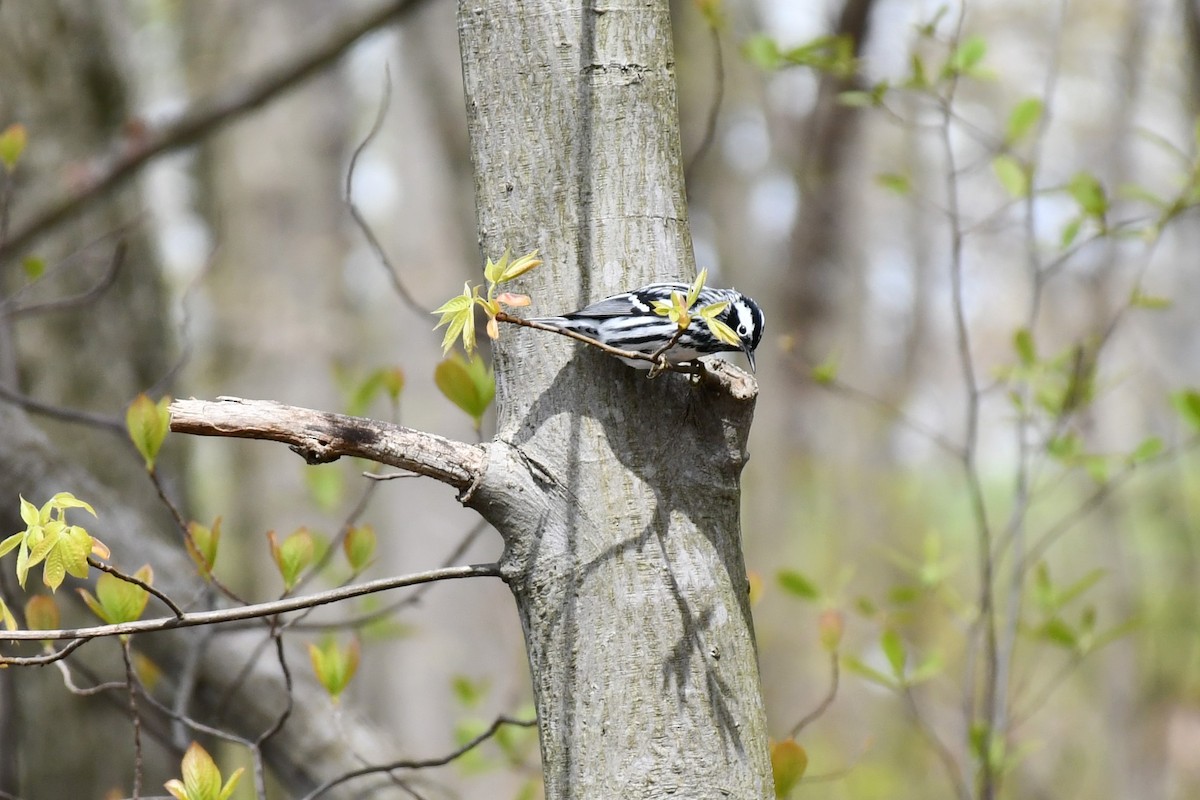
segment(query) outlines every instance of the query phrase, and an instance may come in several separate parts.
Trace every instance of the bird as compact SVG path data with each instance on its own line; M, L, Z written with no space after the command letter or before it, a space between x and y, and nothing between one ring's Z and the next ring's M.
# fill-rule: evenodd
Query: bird
M649 284L640 288L607 297L576 311L560 316L534 318L530 321L581 334L611 347L652 355L669 342L679 331L677 323L664 314L656 313L656 300L670 304L674 293L686 297L693 287L688 283L664 282ZM700 356L721 352L744 352L752 370L756 369L754 353L763 336L765 320L761 307L751 298L735 290L705 287L701 289L691 309L691 323L663 356L673 365L696 360ZM719 338L699 315L699 310L719 302L727 305L714 317L728 327L737 338L738 344L731 344ZM621 358L625 363L640 369L651 369L655 364L646 360Z

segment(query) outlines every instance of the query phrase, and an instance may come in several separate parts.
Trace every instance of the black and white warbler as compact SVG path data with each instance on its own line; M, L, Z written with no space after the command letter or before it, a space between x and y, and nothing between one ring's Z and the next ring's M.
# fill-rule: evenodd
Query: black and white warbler
M614 348L651 355L662 348L678 333L679 328L676 322L656 310L655 302L671 303L673 293L686 296L693 287L685 283L653 283L635 290L608 297L577 311L557 317L536 318L532 321L579 333ZM754 300L732 289L702 288L692 308L696 310L719 303L727 304L715 318L734 332L740 344L735 345L719 339L702 319L694 318L672 347L662 355L674 365L693 360L700 356L720 352L744 352L754 370L754 352L762 337L765 323L763 311ZM649 369L654 365L648 360L622 359L626 363L641 369Z

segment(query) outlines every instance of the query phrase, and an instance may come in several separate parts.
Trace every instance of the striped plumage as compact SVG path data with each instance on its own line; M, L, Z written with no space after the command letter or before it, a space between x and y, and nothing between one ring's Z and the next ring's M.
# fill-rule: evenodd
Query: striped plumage
M635 290L608 297L577 311L557 317L537 318L533 321L577 332L615 348L649 354L656 352L676 334L677 326L670 319L655 312L653 303L657 300L668 300L674 291L686 296L691 286L685 283L653 283ZM717 339L702 320L694 318L690 326L665 356L672 363L691 361L703 355L719 352L744 352L754 370L754 351L761 340L765 324L763 312L754 300L732 289L703 288L698 296L694 310L723 301L729 304L717 318L736 333L740 340L738 347ZM621 359L638 369L648 369L653 365L648 360Z

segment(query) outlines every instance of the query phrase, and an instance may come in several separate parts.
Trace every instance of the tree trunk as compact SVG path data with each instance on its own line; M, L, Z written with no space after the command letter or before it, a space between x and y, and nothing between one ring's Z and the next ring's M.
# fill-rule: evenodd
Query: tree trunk
M548 798L770 797L772 782L739 530L739 483L756 391L753 381L738 376L724 392L671 373L654 380L605 356L537 331L509 329L495 346L499 427L482 478L464 500L491 520L506 539L502 568L520 609L533 677ZM687 278L694 270L682 180L670 21L667 0L609 9L586 4L475 0L459 4L459 25L482 250L490 256L539 248L546 263L520 280L538 314L558 313L652 279Z

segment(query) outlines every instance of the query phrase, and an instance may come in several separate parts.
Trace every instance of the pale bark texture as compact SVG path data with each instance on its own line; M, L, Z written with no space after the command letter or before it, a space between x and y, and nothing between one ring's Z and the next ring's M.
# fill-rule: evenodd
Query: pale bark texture
M533 675L548 798L768 797L772 794L765 726L739 533L739 481L756 393L752 381L740 393L695 386L680 374L651 379L605 356L535 330L507 330L495 347L499 427L483 477L465 499L501 530L507 544L501 567L519 605ZM682 181L670 22L666 0L618 6L504 1L459 3L459 22L482 251L490 256L539 248L546 263L520 280L537 314L558 313L650 280L691 277L694 269Z

